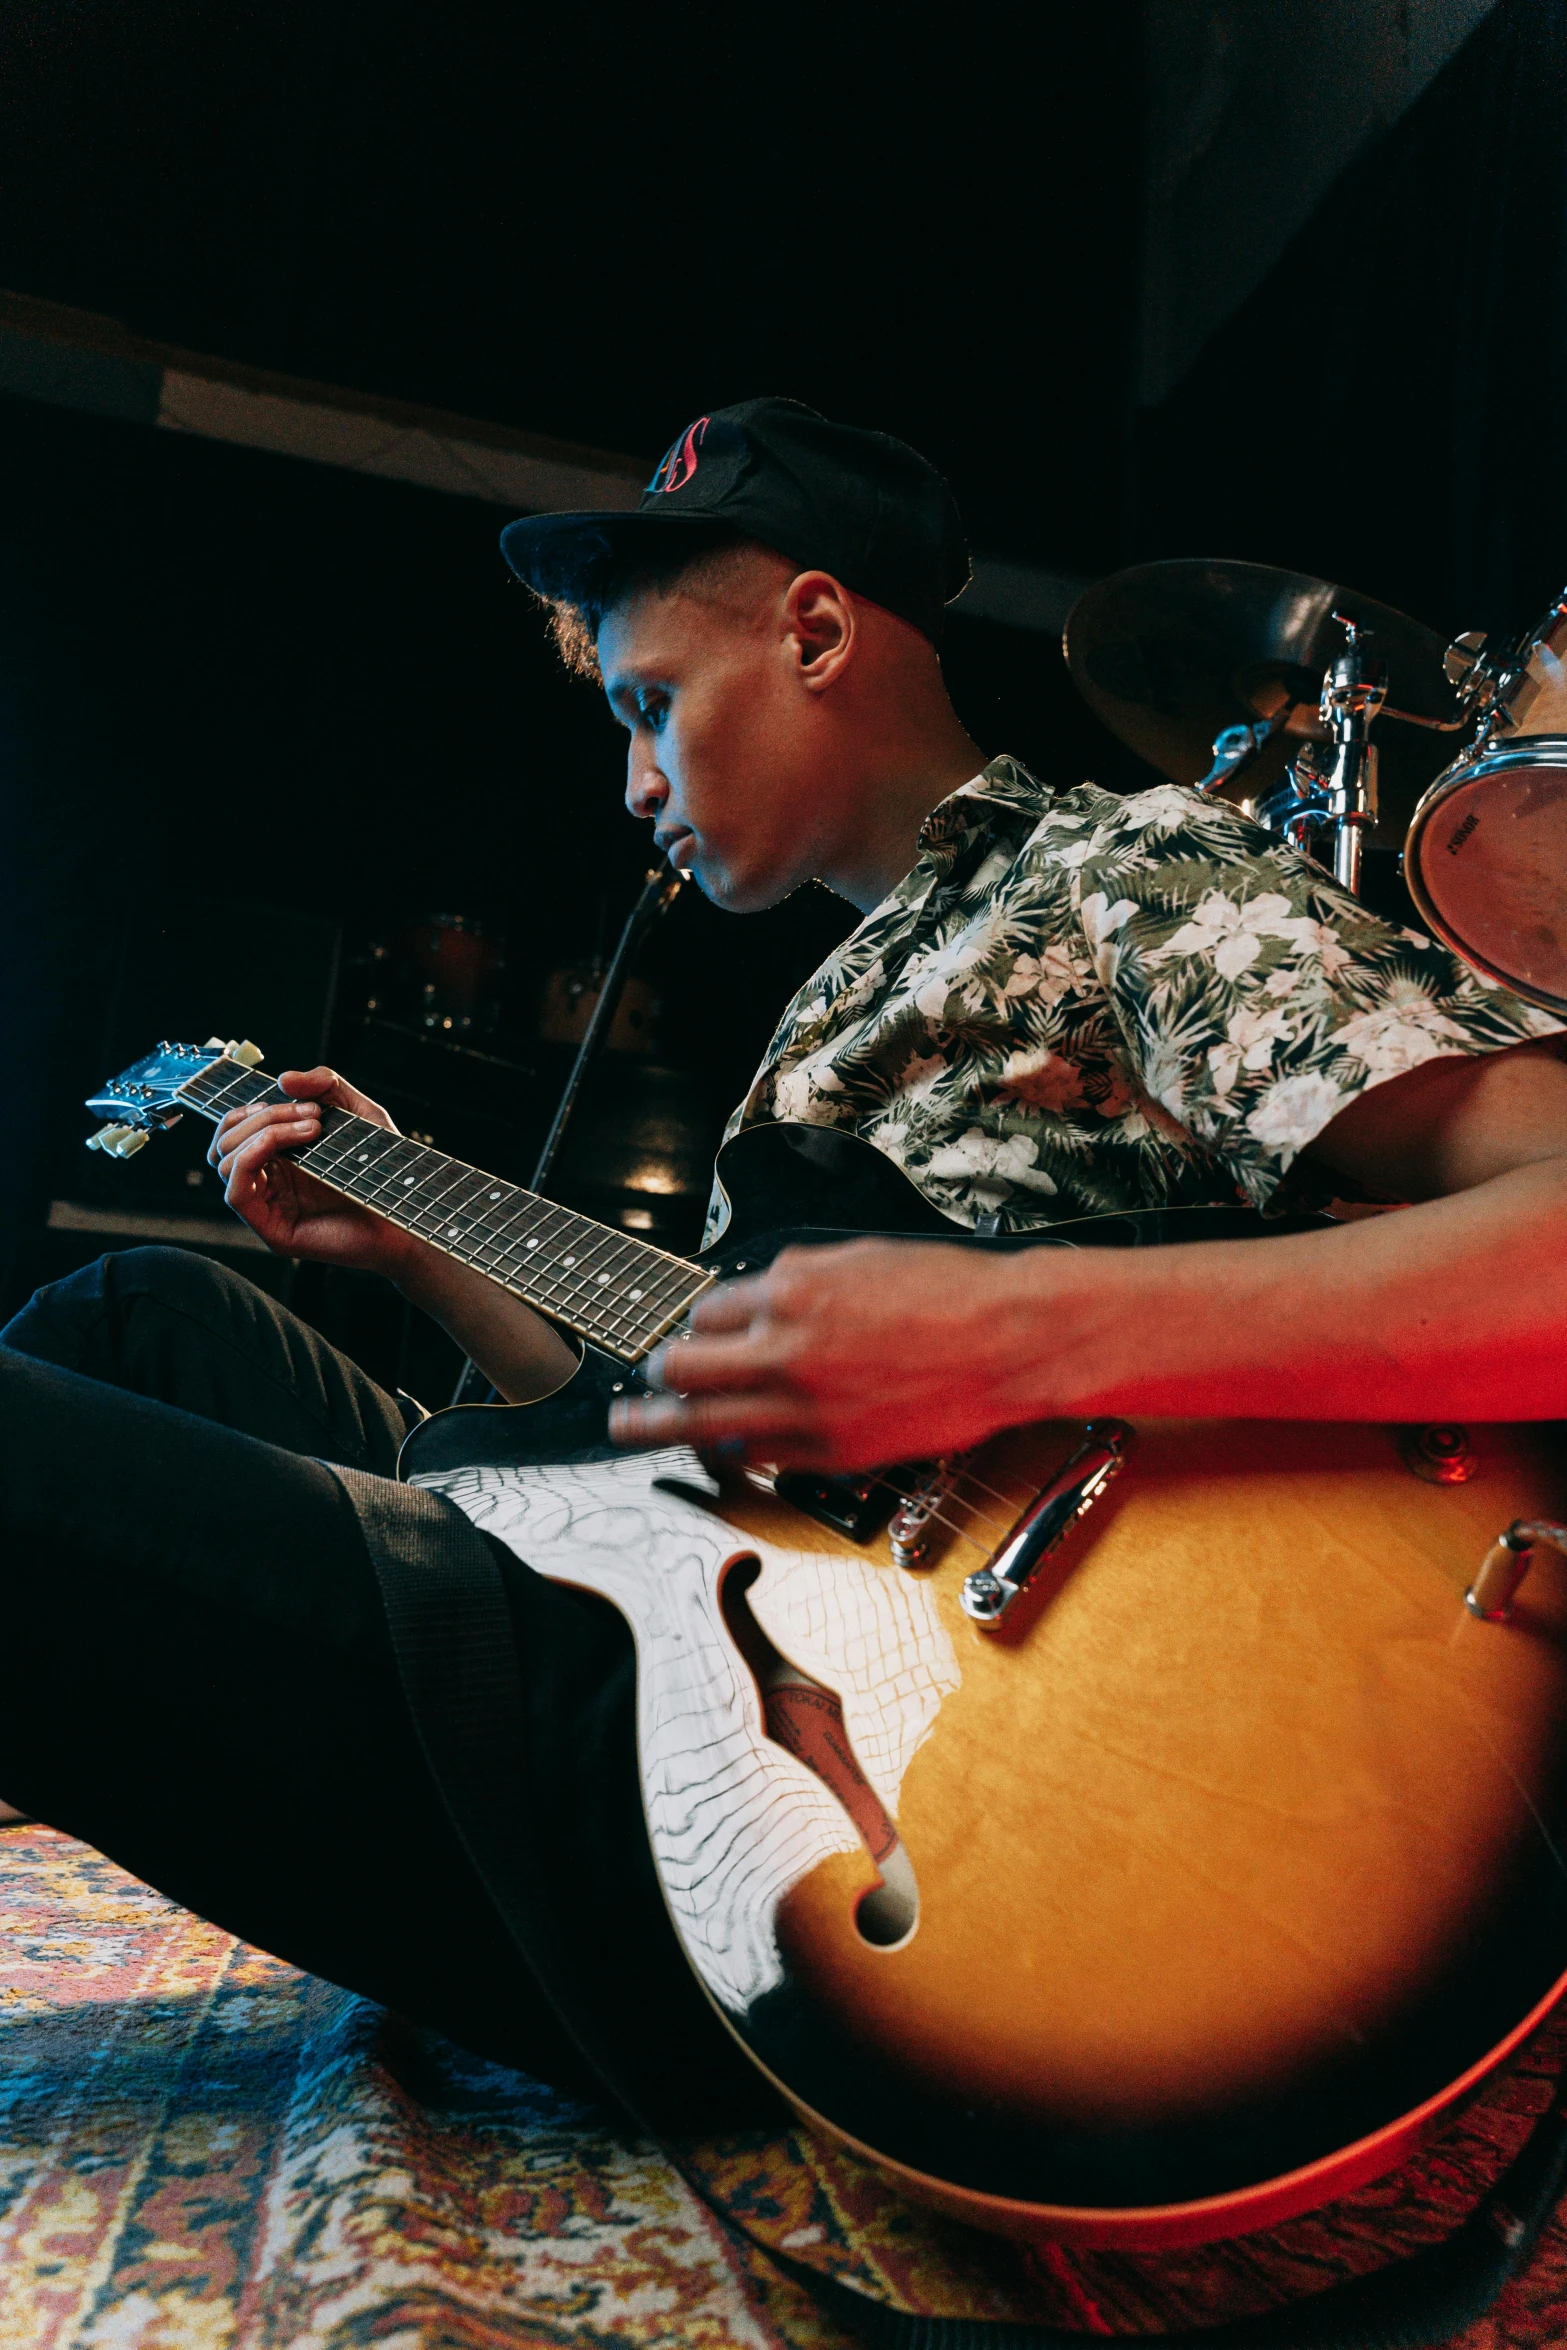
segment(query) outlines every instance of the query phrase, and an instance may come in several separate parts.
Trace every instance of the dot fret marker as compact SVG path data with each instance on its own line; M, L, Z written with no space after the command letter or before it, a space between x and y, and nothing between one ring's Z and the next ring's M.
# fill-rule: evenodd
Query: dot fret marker
M713 1277L659 1249L405 1137L388 1134L352 1113L323 1108L318 1139L298 1154L300 1163L349 1198L366 1200L408 1232L427 1239L586 1338L629 1362L637 1361L673 1327ZM233 1103L284 1100L268 1076L223 1069L194 1079L181 1097L217 1123Z

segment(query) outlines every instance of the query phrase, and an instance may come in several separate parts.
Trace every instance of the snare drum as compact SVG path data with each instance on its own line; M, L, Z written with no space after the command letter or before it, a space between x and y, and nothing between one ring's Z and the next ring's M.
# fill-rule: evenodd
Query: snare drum
M1461 761L1438 777L1415 811L1404 853L1404 880L1421 915L1435 933L1474 967L1548 1010L1567 1015L1567 734L1512 737L1496 742L1467 763Z

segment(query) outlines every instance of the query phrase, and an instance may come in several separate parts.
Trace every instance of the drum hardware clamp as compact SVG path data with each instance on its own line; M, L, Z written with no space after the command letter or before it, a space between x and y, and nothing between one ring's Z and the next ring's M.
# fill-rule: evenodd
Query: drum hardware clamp
M1567 1526L1541 1521L1516 1520L1491 1546L1472 1585L1465 1592L1465 1603L1472 1614L1489 1623L1502 1623L1510 1617L1513 1599L1532 1566L1535 1546L1543 1544L1567 1555Z
M1370 726L1386 700L1387 674L1373 654L1374 633L1336 609L1331 618L1345 630L1346 642L1324 673L1318 716L1329 737L1326 743L1306 743L1287 771L1283 785L1255 807L1255 821L1304 850L1307 833L1326 826L1334 830L1333 873L1339 884L1358 896L1361 880L1363 833L1377 818L1377 749L1370 739ZM1201 789L1214 790L1240 763L1239 758L1217 778L1204 778Z

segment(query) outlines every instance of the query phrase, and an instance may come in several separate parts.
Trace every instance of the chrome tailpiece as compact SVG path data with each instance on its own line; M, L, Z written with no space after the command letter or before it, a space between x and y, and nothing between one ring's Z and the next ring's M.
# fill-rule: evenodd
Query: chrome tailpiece
M984 1629L997 1624L1072 1524L1090 1509L1123 1466L1133 1432L1123 1420L1107 1419L1088 1423L1083 1444L1031 1504L987 1564L964 1579L960 1603L965 1614Z

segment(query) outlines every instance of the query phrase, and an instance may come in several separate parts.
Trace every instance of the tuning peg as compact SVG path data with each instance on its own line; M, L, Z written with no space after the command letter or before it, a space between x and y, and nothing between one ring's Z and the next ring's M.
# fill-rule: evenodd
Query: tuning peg
M87 1147L124 1159L134 1155L150 1140L150 1132L144 1129L112 1123L103 1127L88 1140Z
M245 1068L252 1068L258 1065L264 1057L262 1048L247 1040L230 1047L227 1057Z
M223 1053L227 1048L227 1040L215 1034L208 1037L201 1049L205 1051L215 1050Z

